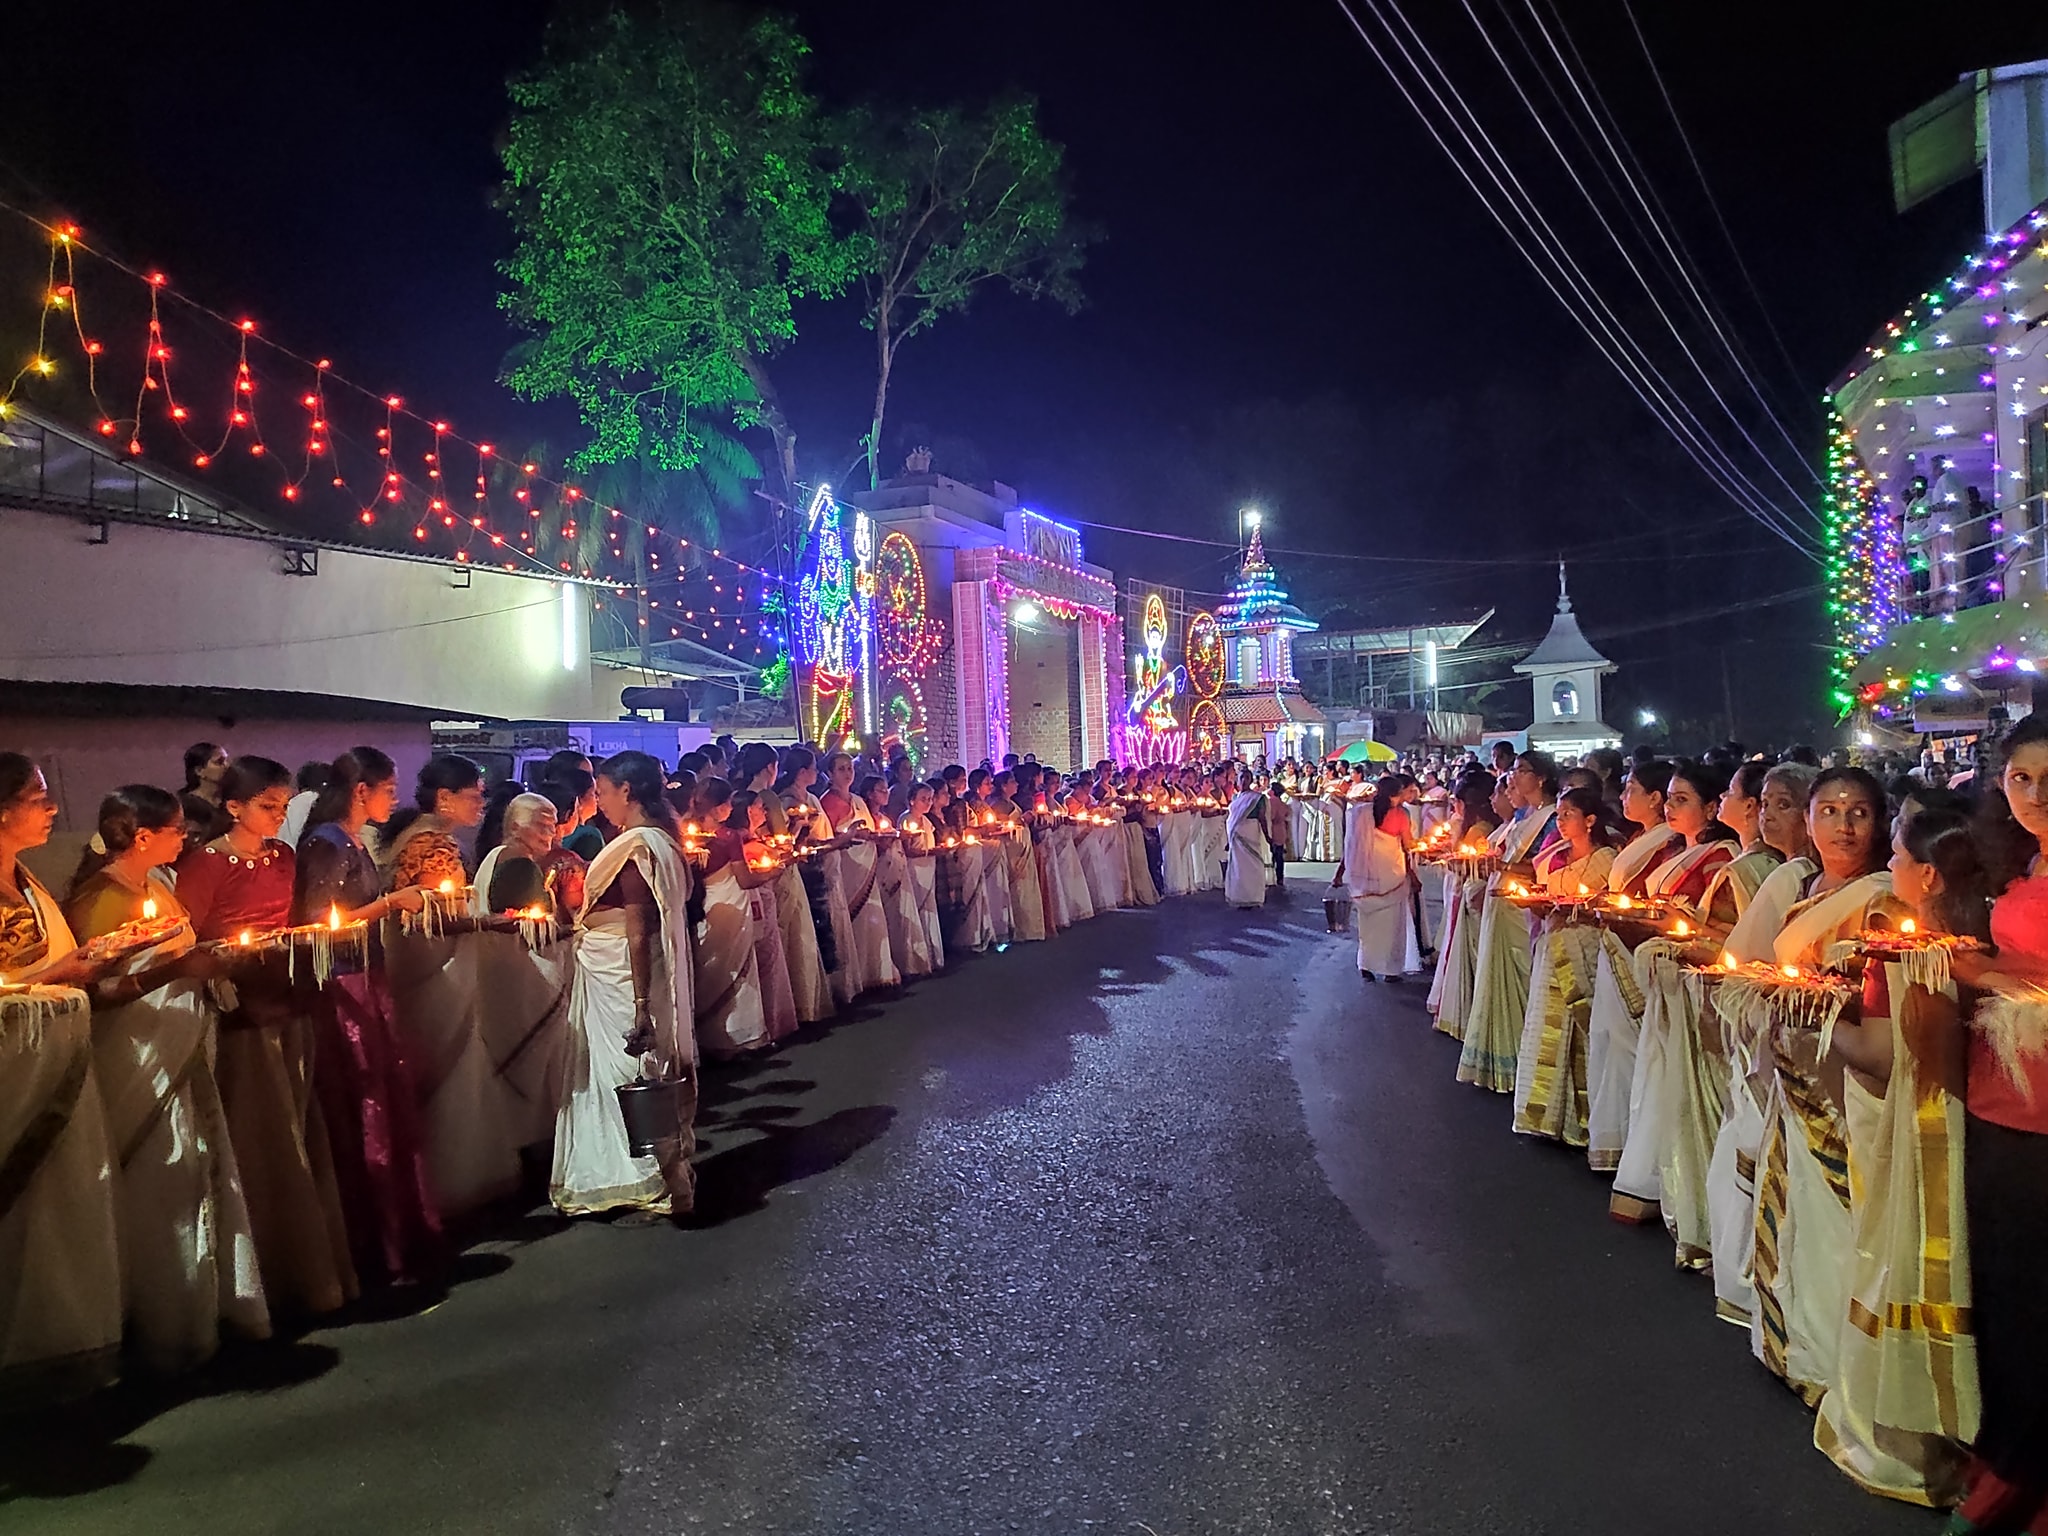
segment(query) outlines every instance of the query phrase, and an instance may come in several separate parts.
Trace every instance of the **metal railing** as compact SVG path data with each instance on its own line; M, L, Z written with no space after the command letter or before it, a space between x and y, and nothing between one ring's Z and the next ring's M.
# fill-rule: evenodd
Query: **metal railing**
M1936 507L1923 516L1901 518L1892 528L1901 567L1892 597L1899 620L1933 617L2001 601L2023 587L2030 572L2038 582L2043 566L2043 529L2048 526L2048 492L2040 492L1972 517L1961 515L1963 508Z

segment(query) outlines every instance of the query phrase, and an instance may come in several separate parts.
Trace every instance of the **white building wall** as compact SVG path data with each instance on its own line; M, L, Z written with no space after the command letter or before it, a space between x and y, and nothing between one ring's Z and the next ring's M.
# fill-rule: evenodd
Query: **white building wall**
M181 528L112 523L105 544L92 543L98 526L55 515L0 508L0 679L26 682L139 684L283 691L406 704L454 714L549 720L607 719L616 712L618 678L611 678L609 700L594 700L588 641L588 589L545 579L322 548L316 576L286 576L282 551L272 543Z

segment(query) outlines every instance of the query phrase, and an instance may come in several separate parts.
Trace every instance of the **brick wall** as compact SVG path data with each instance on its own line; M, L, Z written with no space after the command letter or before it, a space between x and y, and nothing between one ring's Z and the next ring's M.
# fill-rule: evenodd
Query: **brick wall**
M1065 769L1073 767L1078 746L1078 680L1074 625L1042 617L1035 626L1011 625L1009 668L1011 717L1011 750L1021 755L1034 755L1038 761Z

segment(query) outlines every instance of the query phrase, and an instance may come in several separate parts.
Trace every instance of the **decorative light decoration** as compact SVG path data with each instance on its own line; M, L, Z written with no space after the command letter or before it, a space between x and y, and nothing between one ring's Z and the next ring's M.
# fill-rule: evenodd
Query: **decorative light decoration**
M1225 672L1225 652L1223 639L1215 616L1205 610L1192 614L1187 627L1184 651L1190 687L1198 700L1213 699L1221 690Z
M1163 652L1169 630L1163 597L1157 592L1148 593L1142 613L1142 636L1146 650L1135 665L1135 683L1127 710L1133 735L1174 731L1179 727L1173 700L1186 682L1186 668L1167 668Z
M807 674L812 739L824 744L851 737L878 725L874 650L875 554L873 523L864 512L854 511L851 549L844 528L844 512L828 485L818 485L805 515L808 536L797 582L795 631L797 658Z
M1855 703L1848 681L1858 660L1879 646L1899 615L1899 595L1906 577L1897 530L1839 412L1830 411L1827 455L1825 537L1827 598L1826 607L1833 636L1832 695L1839 712L1846 713Z

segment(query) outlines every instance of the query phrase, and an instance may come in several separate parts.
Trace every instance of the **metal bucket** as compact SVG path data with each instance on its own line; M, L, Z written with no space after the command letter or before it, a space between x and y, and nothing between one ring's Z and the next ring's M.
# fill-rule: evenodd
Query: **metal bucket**
M1332 893L1325 896L1323 903L1326 919L1326 932L1333 934L1349 932L1351 921L1350 913L1351 901L1347 894Z
M635 1156L653 1156L659 1143L677 1140L681 1133L680 1092L688 1078L661 1080L639 1079L617 1085L615 1090L628 1136L630 1153Z

